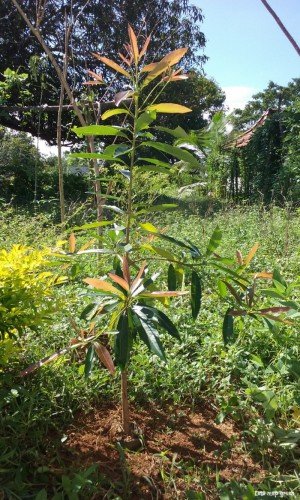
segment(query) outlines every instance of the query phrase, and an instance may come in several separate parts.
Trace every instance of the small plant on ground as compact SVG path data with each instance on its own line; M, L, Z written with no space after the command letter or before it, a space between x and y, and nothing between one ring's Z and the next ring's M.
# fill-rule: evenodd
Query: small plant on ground
M167 204L148 207L135 202L135 194L139 188L136 182L136 172L169 173L172 169L175 161L183 161L195 168L200 168L199 161L188 149L188 134L180 127L172 129L155 125L156 116L161 113L189 113L190 109L178 104L157 102L160 95L170 81L179 81L188 77L179 70L174 68L186 53L186 48L177 49L156 62L141 66L150 42L149 36L140 48L136 35L129 25L129 44L125 44L126 55L119 55L126 68L111 60L98 54L93 54L97 59L121 75L126 81L126 87L115 95L116 108L106 111L101 118L104 122L114 117L122 116L122 125L91 125L72 129L78 136L113 137L115 142L97 152L77 153L72 156L79 158L96 159L102 162L102 172L110 165L114 165L118 175L123 176L127 182L125 210L111 205L106 207L116 214L113 227L109 229L113 248L95 249L100 254L112 255L113 259L110 269L103 278L89 277L84 280L91 288L87 293L93 298L81 315L91 323L87 331L77 330L79 337L72 342L71 349L84 345L86 349L85 374L89 376L96 355L112 374L116 364L121 373L123 428L125 435L130 432L130 421L127 388L128 369L133 344L138 338L156 355L165 360L164 349L160 339L161 329L179 341L179 332L171 319L163 312L162 307L169 307L171 298L180 298L188 293L184 289L187 281L191 287L191 309L193 320L197 319L201 307L202 289L201 275L211 265L220 275L218 286L220 296L228 305L223 324L223 334L225 345L234 339L233 318L237 316L241 319L246 316L261 320L265 318L270 322L281 320L277 315L290 309L290 305L284 304L277 306L269 305L263 307L257 293L259 279L272 279L272 273L259 273L255 275L248 269L258 247L256 243L245 258L238 251L235 259L222 258L216 251L221 241L221 230L215 228L204 253L188 239L182 240L167 235L145 219L146 214L176 208ZM155 269L149 277L148 271L154 265L168 265L167 278L168 291L160 277L161 267ZM175 145L157 141L156 132L165 133L175 139ZM26 373L66 352L66 348L27 369ZM93 72L89 72L94 79L89 84L103 84L102 77ZM70 235L70 253L76 256L74 235ZM112 222L103 221L81 227L104 227ZM155 242L160 241L176 247L175 252ZM110 354L110 343L114 344L114 363ZM107 337L113 340L107 342Z

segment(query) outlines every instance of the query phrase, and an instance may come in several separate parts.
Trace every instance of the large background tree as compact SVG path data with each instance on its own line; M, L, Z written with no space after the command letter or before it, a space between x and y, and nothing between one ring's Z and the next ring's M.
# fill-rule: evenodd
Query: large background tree
M95 59L89 54L93 51L97 51L109 57L113 57L122 49L123 41L126 37L128 21L132 24L136 32L145 37L151 33L152 41L149 59L159 59L161 55L180 46L186 46L190 48L183 62L185 69L194 67L198 72L206 59L202 50L205 44L205 37L201 30L202 11L185 0L119 0L115 1L104 0L99 4L98 0L65 2L54 0L33 2L29 0L22 0L21 5L31 21L39 28L44 39L62 66L64 49L65 15L70 24L76 19L70 38L70 53L68 75L68 80L77 98L81 94L83 82L87 77L86 68L99 70L108 78L107 70L100 65L95 68ZM3 73L6 68L19 69L29 73L28 86L29 92L23 104L35 106L41 102L54 105L58 103L60 86L56 73L48 60L44 58L43 50L15 9L10 0L2 0L0 7L0 72ZM2 111L0 115L1 124L37 134L37 122L36 115L20 113L9 114ZM51 143L55 140L55 113L49 117L44 112L39 134ZM20 100L18 93L14 93L6 104L19 104ZM64 117L65 124L71 121L72 117L65 112Z
M295 101L295 100L300 98L300 78L294 78L285 87L270 81L266 89L252 96L252 99L247 104L244 109L236 109L233 114L233 121L234 125L237 130L243 130L248 128L254 124L259 119L263 113L269 109L272 109L279 112L292 105Z

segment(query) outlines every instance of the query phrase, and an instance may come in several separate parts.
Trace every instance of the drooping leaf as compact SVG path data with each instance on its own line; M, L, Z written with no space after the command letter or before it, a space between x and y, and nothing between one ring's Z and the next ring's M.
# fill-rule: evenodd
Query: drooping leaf
M161 126L155 126L155 129L169 134L170 135L178 139L185 139L189 137L189 136L182 127L178 126L175 129L171 129L167 127Z
M121 297L125 296L116 288L108 282L106 281L95 278L85 278L83 281L94 288L95 288L101 292L105 292L103 293L108 294L116 295Z
M137 165L136 167L141 171L153 172L157 173L170 174L170 171L171 165L166 168L166 167L159 166L155 165Z
M166 314L160 310L154 307L150 306L145 306L135 305L134 310L141 318L145 320L145 316L149 321L156 322L165 330L172 336L180 341L180 336L176 326L174 324Z
M188 113L192 111L192 109L186 107L178 104L172 103L160 103L158 104L154 104L147 107L148 111L154 111L158 113L177 113L181 114Z
M128 78L131 78L130 74L123 68L120 65L104 56L100 56L100 54L92 52L92 55L109 67L122 74Z
M185 162L190 164L191 166L196 168L200 168L199 162L195 156L189 152L185 150L178 147L163 143L159 142L150 141L144 142L141 144L146 147L150 147L165 153Z
M233 324L233 316L230 314L231 310L230 307L226 312L224 317L223 326L223 331L222 329L223 335L223 340L225 345L232 341L234 335Z
M125 91L121 91L115 94L114 99L115 105L118 106L123 101L132 96L132 94L133 94L131 90L127 90Z
M270 307L262 309L261 309L258 311L257 312L263 315L271 312L272 313L278 313L287 312L292 308L288 306L273 306L275 307Z
M285 288L287 287L287 283L286 282L282 276L278 268L275 268L273 272L273 280L279 283Z
M170 163L164 162L155 158L143 157L142 157L137 160L142 161L146 161L155 165L164 167L168 169L169 169L173 166Z
M162 239L166 240L183 248L187 249L191 252L195 250L189 245L181 241L169 236L159 232L151 223L140 223L140 227L150 233Z
M170 264L168 268L168 290L171 291L175 291L177 286L177 278L175 269L173 265L174 264Z
M97 343L99 342L94 342L94 347L99 359L103 365L107 368L109 372L113 375L115 371L115 367L113 361L109 352L106 347L101 344Z
M87 160L93 159L97 159L102 160L107 162L120 163L124 165L125 162L121 159L114 156L102 153L97 153L82 152L78 153L72 153L67 156L70 158L74 158L89 159Z
M94 345L92 344L90 344L87 351L85 361L85 366L84 370L85 378L88 378L91 374L93 368L95 353Z
M210 256L219 246L221 242L222 234L222 233L219 227L217 226L214 231L209 241L206 252L206 256Z
M103 80L103 79L102 75L94 72L95 71L87 70L88 74L94 78L100 83L104 83Z
M240 295L231 284L224 280L225 281L223 281L226 287L230 292L231 294L240 305L242 304L242 300Z
M99 304L94 302L89 304L83 309L83 310L80 315L80 319L91 320L95 315L99 306Z
M120 367L122 371L125 370L129 360L132 343L132 334L129 327L128 317L126 313L122 313L120 317L117 325L117 329L118 333L115 337L115 352L116 364Z
M139 331L140 336L142 340L146 343L147 347L162 360L166 362L166 358L163 347L159 338L158 332L151 323L152 322L144 320L140 318L139 319L142 327Z
M105 111L101 116L102 121L103 121L113 116L121 114L125 114L129 115L130 114L128 110L121 108L117 108L119 109L113 109Z
M71 129L78 137L87 136L118 136L127 138L127 136L118 128L113 126L107 125L88 125L90 126L74 127Z
M192 271L191 284L191 299L192 315L193 319L196 319L199 313L201 305L202 295L202 288L200 276L198 274L195 270Z

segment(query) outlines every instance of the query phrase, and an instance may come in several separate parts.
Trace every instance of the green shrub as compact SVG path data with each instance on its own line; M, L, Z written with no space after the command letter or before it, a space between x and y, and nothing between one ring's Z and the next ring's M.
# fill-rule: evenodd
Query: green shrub
M29 247L18 245L14 245L10 251L4 250L0 250L0 337L3 343L7 337L16 337L22 334L28 328L33 330L43 322L49 318L50 313L54 312L56 308L56 302L54 298L54 285L61 282L63 280L55 276L53 272L48 270L51 251L49 249L39 250L33 249Z

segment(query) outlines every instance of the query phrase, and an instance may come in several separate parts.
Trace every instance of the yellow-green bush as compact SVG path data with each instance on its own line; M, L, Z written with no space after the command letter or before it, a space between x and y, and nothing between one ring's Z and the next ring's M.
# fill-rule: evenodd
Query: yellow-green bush
M27 329L34 329L49 317L56 307L54 296L54 285L61 281L50 269L50 259L51 251L48 249L39 250L24 246L18 245L14 245L10 251L0 250L0 338L2 342L11 337L16 337L21 334Z

